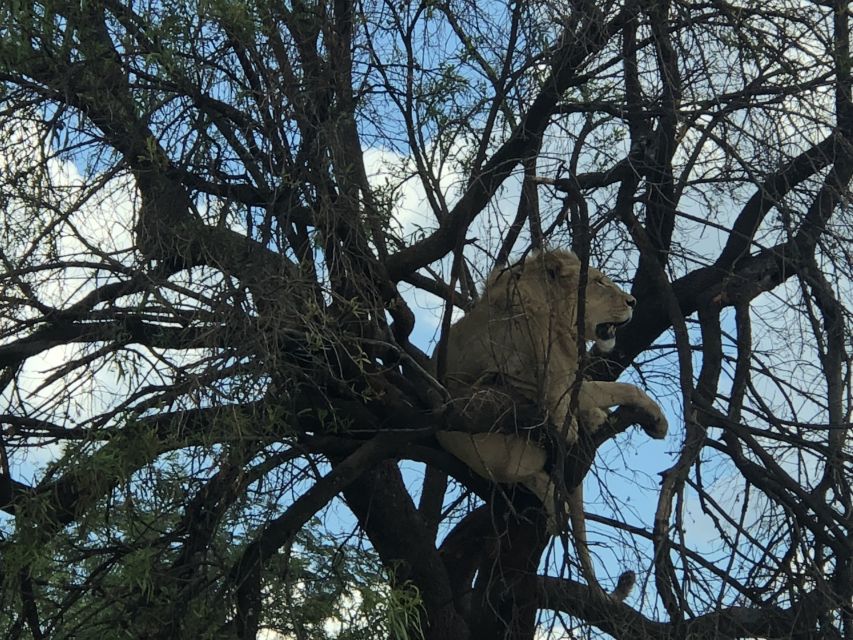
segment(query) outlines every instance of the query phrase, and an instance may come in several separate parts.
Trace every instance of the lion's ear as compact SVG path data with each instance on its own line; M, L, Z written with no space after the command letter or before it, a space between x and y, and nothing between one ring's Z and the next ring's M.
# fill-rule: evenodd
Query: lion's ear
M552 264L550 265L546 265L546 274L550 280L555 281L559 278L560 274L560 264Z
M545 273L549 280L556 281L566 270L567 265L566 265L562 254L555 252L551 252L543 254L543 258Z
M521 277L522 265L518 264L512 265L505 265L499 265L492 271L487 280L487 288L498 283L502 284L515 281Z
M545 273L549 280L555 281L560 277L569 276L573 270L577 270L580 265L579 260L575 254L571 252L558 250L543 254Z
M513 295L517 288L522 271L522 265L516 264L514 265L499 265L493 270L487 279L484 292L484 296L490 300L491 304L498 308L508 308L512 306Z

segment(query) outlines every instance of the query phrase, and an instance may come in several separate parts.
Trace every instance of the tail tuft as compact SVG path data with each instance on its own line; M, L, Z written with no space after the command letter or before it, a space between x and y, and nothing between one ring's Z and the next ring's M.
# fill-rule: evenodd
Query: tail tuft
M632 590L636 582L636 574L632 571L626 571L621 574L615 588L611 594L611 598L617 602L621 602L625 600Z

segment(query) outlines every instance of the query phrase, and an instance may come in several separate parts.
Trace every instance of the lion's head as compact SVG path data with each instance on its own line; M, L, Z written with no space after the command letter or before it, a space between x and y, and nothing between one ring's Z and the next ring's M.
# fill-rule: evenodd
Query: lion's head
M575 337L580 270L581 264L576 254L563 250L550 250L531 254L524 261L511 266L494 269L488 280L484 296L492 304L507 310L554 318L550 329L558 334L566 332ZM599 350L603 352L611 351L615 345L616 328L630 322L636 302L634 297L620 289L598 269L589 268L585 293L585 316L584 337L595 341Z
M603 352L607 352L613 349L615 345L615 329L631 321L636 300L633 296L623 291L606 276L597 269L589 268L585 299L586 303L585 311L586 327L586 335L594 335L597 346Z

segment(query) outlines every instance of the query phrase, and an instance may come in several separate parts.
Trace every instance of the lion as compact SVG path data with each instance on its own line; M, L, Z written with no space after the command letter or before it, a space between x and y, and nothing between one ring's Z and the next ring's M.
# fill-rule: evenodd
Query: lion
M531 254L524 261L509 267L498 267L489 276L482 299L472 310L451 328L448 339L445 381L451 396L463 396L472 389L495 380L541 406L554 426L563 431L568 445L576 443L578 419L570 415L571 387L577 375L579 358L578 349L577 313L580 261L574 253L559 249ZM584 338L595 341L599 352L606 353L614 349L616 329L631 321L636 300L620 289L598 269L589 268L586 288L584 318ZM660 408L641 388L625 383L581 380L578 398L579 419L586 427L595 430L607 419L607 407L619 405L635 406L653 417L653 425L648 432L653 438L663 438L668 426Z
M451 327L447 342L445 384L451 396L478 408L486 388L508 389L514 395L535 404L571 447L578 441L578 427L594 432L607 420L607 409L614 406L633 406L651 418L643 426L651 437L661 439L667 434L667 422L660 407L640 387L625 383L583 380L578 377L579 360L577 315L581 263L574 253L558 249L533 253L516 265L497 267L487 279L483 296L467 315ZM522 484L541 500L549 515L549 528L558 531L554 482L548 472L548 451L532 433L472 433L445 430L436 434L441 446L481 476L496 482ZM616 329L631 321L636 299L620 289L598 269L589 268L584 300L583 338L594 341L599 351L606 354L615 347ZM596 585L585 539L582 494L579 486L567 500L582 567L590 583ZM577 385L577 416L572 413L572 386Z

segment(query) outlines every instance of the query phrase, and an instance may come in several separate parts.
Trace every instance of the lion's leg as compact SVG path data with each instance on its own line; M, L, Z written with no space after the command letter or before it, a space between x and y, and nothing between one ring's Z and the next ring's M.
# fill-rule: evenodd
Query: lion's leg
M481 433L473 434L461 432L441 431L436 436L443 448L458 458L480 476L501 483L511 483L522 482L534 474L541 473L545 465L547 454L541 447L516 436L496 433Z
M653 425L646 429L647 433L652 437L658 439L662 438L666 435L668 426L667 421L659 405L637 386L627 383L596 381L583 381L581 388L579 398L580 409L584 415L613 406L622 405L633 406L647 413L653 420Z
M571 414L570 401L570 388L560 389L555 386L555 391L549 390L548 405L551 420L553 424L563 436L568 446L572 446L577 442L578 436L578 422L575 416Z
M563 529L556 505L557 494L555 485L548 474L543 470L525 479L522 484L538 497L542 503L547 513L547 527L549 534L556 535Z
M447 432L439 431L436 436L443 448L459 459L480 476L499 483L519 483L526 487L541 501L547 512L549 532L554 533L560 530L555 503L555 486L544 469L546 461L546 452L542 448L518 437L504 434L490 433L471 434L462 432Z

